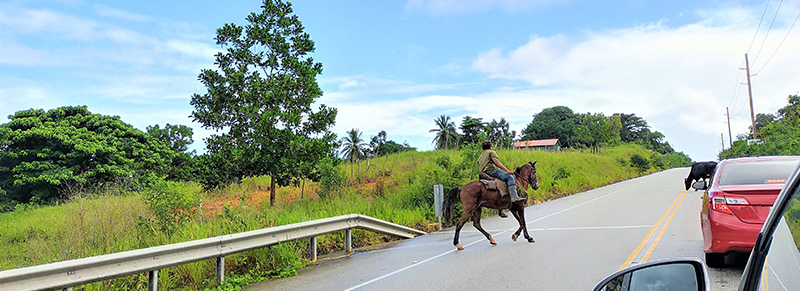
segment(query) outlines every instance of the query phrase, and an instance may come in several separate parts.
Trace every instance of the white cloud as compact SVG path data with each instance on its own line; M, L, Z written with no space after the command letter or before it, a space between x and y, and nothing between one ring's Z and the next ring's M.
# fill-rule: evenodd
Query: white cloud
M152 20L152 17L145 15L137 14L125 11L111 7L106 5L102 5L96 4L93 8L96 13L101 16L118 19L124 20L141 22L148 21Z
M405 5L406 9L414 11L418 10L433 15L447 15L462 14L488 10L499 9L509 12L516 12L534 7L548 6L560 2L552 0L408 0Z

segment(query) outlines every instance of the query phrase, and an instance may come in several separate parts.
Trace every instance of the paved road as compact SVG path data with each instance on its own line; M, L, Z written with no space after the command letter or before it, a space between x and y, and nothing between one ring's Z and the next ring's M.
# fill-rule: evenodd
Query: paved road
M666 171L622 182L549 202L526 207L526 216L529 229L536 242L532 244L521 240L512 243L510 236L516 228L516 221L495 216L482 220L483 227L492 234L499 244L493 246L469 224L462 229L461 242L467 249L458 252L452 245L453 229L446 229L379 249L321 263L303 270L295 277L268 281L250 286L245 290L519 290L589 290L606 276L618 270L629 262L633 263L678 257L692 257L703 258L699 218L702 192L683 191L683 179L688 172L688 167ZM744 257L739 264L729 268L709 270L713 290L735 290L744 266Z

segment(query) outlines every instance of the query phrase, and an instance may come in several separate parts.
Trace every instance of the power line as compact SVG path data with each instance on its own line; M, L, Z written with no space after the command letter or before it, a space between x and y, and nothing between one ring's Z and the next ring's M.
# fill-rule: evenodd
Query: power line
M738 67L740 68L738 71L736 79L734 84L733 93L731 97L731 99L729 103L729 107L733 107L736 101L736 97L738 97L738 89L739 87L740 89L742 80L740 80L741 74L741 68L743 64L744 66L744 61L742 61Z
M754 59L753 58L753 63L754 65L757 61L761 51L766 42L767 38L776 19L779 11L781 7L782 3L783 0L781 0L778 6L768 29L765 35L764 40L761 45Z
M759 19L759 23L755 32L752 41L751 39L751 43L747 50L747 53L749 53L756 38L761 25L763 20L763 18L767 10L770 1L768 0L766 4L760 20Z
M788 30L786 34L778 46L773 52L768 59L764 64L755 74L757 74L766 67L766 66L769 62L774 56L787 38L789 34L800 17L800 13L798 13L798 14L794 21Z

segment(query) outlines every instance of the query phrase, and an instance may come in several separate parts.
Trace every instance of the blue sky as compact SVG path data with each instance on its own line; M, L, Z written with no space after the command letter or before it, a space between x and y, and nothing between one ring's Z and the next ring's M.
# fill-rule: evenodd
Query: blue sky
M384 129L392 140L426 150L432 149L434 119L445 113L458 124L467 115L489 121L506 117L514 131L521 132L543 108L563 105L581 113L632 113L643 118L675 148L696 160L714 160L728 136L725 108L730 107L732 136L747 132L750 122L743 68L745 52L750 55L755 112L774 113L786 104L786 96L800 92L800 53L800 27L792 27L800 13L800 1L665 1L445 0L349 1L293 1L294 9L317 46L313 57L325 67L318 80L325 94L317 101L340 110L333 131L341 137L351 128L358 128L366 139ZM191 94L206 92L197 77L202 68L214 69L215 30L226 23L243 24L248 12L260 10L260 1L0 1L0 116L31 108L51 109L70 105L87 105L91 112L118 116L143 131L148 125L181 124L195 128L195 150L204 149L203 138L211 134L189 119Z

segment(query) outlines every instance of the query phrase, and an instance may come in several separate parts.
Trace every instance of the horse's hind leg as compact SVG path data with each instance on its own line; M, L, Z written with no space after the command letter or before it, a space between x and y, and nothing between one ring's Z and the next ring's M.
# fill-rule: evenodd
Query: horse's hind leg
M459 235L461 230L465 223L469 220L470 216L465 212L464 214L456 224L454 239L453 243L455 247L459 250L463 250L464 248L459 243Z
M484 230L480 224L481 212L482 212L479 208L479 210L474 212L472 216L473 224L473 226L481 232L489 241L492 245L496 245L496 242L490 234Z

